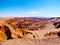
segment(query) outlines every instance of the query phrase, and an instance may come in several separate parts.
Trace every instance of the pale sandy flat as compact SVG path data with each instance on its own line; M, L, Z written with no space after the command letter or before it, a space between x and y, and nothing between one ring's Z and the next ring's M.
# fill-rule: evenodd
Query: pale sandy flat
M47 39L20 39L8 40L4 42L3 41L0 45L60 45L60 38L51 38Z

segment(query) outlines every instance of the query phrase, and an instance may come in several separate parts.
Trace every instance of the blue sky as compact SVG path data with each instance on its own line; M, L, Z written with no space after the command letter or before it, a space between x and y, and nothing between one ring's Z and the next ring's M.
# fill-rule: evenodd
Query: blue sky
M60 17L60 0L0 0L0 17L37 17L35 16L40 17L40 16L43 17Z

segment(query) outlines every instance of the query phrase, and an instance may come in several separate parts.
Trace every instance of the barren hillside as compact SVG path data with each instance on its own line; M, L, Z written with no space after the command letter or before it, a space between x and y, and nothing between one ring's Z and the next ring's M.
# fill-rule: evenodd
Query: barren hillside
M28 42L26 40L29 40L29 41L32 40L30 45L32 45L33 44L33 45L40 45L41 42L41 45L43 45L46 44L48 42L49 44L46 45L50 45L50 43L53 43L51 42L52 40L55 40L55 38L57 38L60 37L60 18L35 18L35 17L31 17L31 18L30 17L28 18L28 17L25 17L25 18L15 17L15 18L2 18L2 19L0 19L0 41L4 41L4 42L1 44L4 45L5 42L7 44L5 41L5 39L9 43L10 40L9 39L11 39L13 42L11 43L11 45L13 44L13 45L15 45L14 40L13 39L16 39L17 40L16 45L18 44L18 45L20 45L19 43L19 41L22 42L21 45L23 44L24 45L25 43L24 41L26 41L26 43L28 45ZM35 42L35 40L40 41L40 42ZM51 41L48 41L48 40L51 40ZM46 40L46 42L44 42ZM58 44L57 42L56 44ZM60 39L59 40L57 39L59 41ZM23 40L25 40L23 41ZM36 43L38 43L36 44ZM27 39L28 38L28 39ZM52 40L51 40L52 39ZM7 40L8 40L8 41ZM55 42L55 41L54 41ZM33 42L33 43L32 43ZM23 43L24 43L24 44ZM35 44L34 44L35 43ZM51 45L52 45L52 44Z

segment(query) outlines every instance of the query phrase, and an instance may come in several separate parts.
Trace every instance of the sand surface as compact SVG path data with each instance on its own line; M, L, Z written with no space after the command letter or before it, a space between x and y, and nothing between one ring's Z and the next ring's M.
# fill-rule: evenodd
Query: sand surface
M8 40L1 43L0 45L60 45L60 38L50 38L48 39L18 39Z

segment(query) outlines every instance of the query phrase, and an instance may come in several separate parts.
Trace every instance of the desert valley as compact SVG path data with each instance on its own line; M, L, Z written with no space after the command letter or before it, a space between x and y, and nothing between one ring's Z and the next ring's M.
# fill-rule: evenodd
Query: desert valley
M59 39L60 35L60 18L59 17L51 18L43 18L29 17L23 17L25 18L18 17L15 17L11 18L0 18L0 45L58 45L60 44L60 37ZM12 43L9 43L10 42ZM46 44L46 43L47 43L48 44Z

